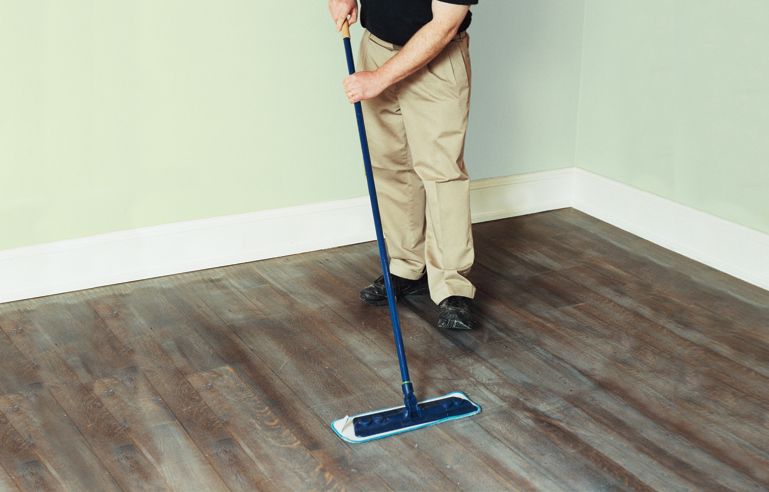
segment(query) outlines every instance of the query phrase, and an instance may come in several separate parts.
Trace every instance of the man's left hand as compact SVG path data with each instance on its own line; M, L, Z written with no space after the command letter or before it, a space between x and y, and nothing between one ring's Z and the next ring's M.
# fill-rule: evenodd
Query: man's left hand
M386 89L388 85L383 76L379 72L373 71L361 71L347 77L343 83L345 93L350 103L355 103L364 100L370 99L378 96Z

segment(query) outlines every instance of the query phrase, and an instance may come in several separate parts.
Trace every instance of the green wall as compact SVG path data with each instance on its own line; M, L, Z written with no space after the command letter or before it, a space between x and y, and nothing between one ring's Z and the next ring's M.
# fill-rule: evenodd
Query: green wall
M581 43L584 0L481 0L475 11L471 34L471 46L473 61L473 100L467 148L467 158L472 178L482 178L548 170L573 166L580 69Z
M0 61L4 73L0 81L0 181L4 184L0 202L0 249L158 224L359 196L364 193L353 115L340 90L346 68L340 39L334 32L322 2L305 2L301 8L281 2L242 1L118 0L9 0L0 2Z
M360 196L365 194L352 114L339 89L345 69L340 41L328 22L324 0L297 5L249 0L177 0L120 2L116 0L8 0L0 3L0 180L0 250L139 227ZM474 68L473 107L466 155L473 179L577 166L765 232L769 232L769 21L769 4L763 0L646 0L507 0L477 5L470 37Z
M365 192L353 115L343 96L340 84L346 70L341 43L328 18L325 2L268 2L249 0L34 0L5 0L0 3L0 155L0 250L145 226L361 196ZM476 25L471 28L476 82L467 157L472 177L479 178L572 165L577 99L582 0L503 1L476 6Z
M738 223L769 233L769 4L766 0L644 0L586 0L576 161L580 167Z

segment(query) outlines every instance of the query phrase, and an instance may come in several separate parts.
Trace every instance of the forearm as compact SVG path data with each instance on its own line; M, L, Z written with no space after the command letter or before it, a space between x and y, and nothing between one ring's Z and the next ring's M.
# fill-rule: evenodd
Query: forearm
M406 78L426 65L440 53L457 34L458 25L440 22L433 20L421 28L396 55L375 71L385 80L387 86L392 85Z

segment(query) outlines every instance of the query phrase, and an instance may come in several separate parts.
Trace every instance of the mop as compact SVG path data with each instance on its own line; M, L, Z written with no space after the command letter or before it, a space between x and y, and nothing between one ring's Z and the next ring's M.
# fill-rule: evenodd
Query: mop
M360 443L383 438L437 424L467 417L480 413L481 408L463 393L458 391L439 397L417 402L412 383L410 379L393 288L389 271L388 256L384 239L361 103L359 102L354 105L376 234L397 355L402 379L401 386L404 399L404 405L344 417L334 421L331 425L334 432L343 440L352 443ZM345 22L342 30L349 74L355 74L355 69L348 22Z

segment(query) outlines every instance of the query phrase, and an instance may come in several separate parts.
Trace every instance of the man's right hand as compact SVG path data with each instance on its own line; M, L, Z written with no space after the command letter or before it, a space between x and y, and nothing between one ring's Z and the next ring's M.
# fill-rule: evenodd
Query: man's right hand
M329 0L328 5L331 16L336 25L337 30L341 31L344 21L347 20L350 25L354 24L357 20L358 12L358 7L357 0Z

